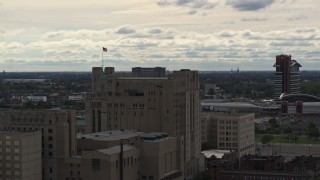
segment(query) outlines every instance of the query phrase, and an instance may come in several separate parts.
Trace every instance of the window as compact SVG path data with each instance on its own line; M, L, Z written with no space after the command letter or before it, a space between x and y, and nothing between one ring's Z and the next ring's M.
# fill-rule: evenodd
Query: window
M92 159L92 169L95 170L100 170L100 159Z
M50 156L48 157L50 157L54 156L53 155L52 151L51 153L50 151L48 155Z
M52 149L53 147L52 143L51 145L50 143L48 146L49 149Z
M14 145L19 145L21 143L18 141L14 141Z
M20 157L18 156L14 156L14 160L17 161L21 160L20 159Z
M48 138L49 141L52 141L53 139L52 135L51 137L50 135Z
M48 133L52 133L54 131L52 129L48 129Z

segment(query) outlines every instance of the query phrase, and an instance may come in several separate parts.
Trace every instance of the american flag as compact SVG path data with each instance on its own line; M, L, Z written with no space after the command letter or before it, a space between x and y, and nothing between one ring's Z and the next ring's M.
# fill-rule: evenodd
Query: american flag
M106 52L107 52L107 48L103 47L103 51Z

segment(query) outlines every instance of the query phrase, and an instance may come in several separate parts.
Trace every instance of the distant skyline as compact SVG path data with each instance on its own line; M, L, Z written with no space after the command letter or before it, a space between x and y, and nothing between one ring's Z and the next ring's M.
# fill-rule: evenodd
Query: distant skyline
M59 0L30 0L26 1L10 0L0 0L0 70L9 72L26 71L90 71L92 66L101 66L101 57L102 47L108 48L108 52L104 54L104 66L114 66L117 71L127 71L136 66L147 67L162 66L170 70L186 68L204 71L228 71L239 67L242 71L274 70L275 56L279 54L291 54L302 66L301 70L319 70L320 64L320 25L318 9L320 5L320 1L316 0L165 0L136 0L128 1L94 0L65 1Z

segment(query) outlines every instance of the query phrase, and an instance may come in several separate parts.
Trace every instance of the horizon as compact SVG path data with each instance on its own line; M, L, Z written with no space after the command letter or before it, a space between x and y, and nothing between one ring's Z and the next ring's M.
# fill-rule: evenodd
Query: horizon
M5 71L5 73L92 73L92 71ZM201 73L206 72L220 72L231 73L231 71L229 70L211 70L213 71L207 70L209 71L204 70L200 70L187 68L187 69L194 70L195 70ZM272 73L276 71L268 70L240 70L239 73L254 72L268 72ZM302 70L299 72L320 72L320 70ZM131 70L121 70L117 71L115 68L115 72L131 72ZM181 69L177 69L169 70L166 69L166 71L172 72L173 71L178 71L182 69L183 69L182 67ZM234 73L236 73L235 69L233 72ZM151 67L147 67L145 68L150 68ZM146 67L142 67L144 68Z

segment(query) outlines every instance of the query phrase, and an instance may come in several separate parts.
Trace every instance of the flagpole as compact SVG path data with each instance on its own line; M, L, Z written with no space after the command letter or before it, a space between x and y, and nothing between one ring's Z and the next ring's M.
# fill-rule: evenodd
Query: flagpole
M102 60L102 69L104 72L104 68L103 55L103 51L104 53L103 48L102 46L101 58L102 56L101 62Z

